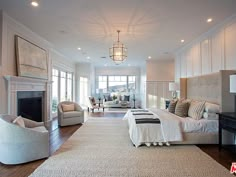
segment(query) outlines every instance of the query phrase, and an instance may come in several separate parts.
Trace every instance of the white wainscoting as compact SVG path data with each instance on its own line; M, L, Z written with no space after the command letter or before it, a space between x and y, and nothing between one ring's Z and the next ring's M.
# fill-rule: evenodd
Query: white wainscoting
M195 40L189 44L177 51L175 57L175 80L179 83L179 78L184 77L189 77L202 75L217 72L220 70L236 70L236 15L235 15L228 19L227 19L216 27L212 29Z
M165 99L171 99L172 95L171 97L172 93L169 90L169 82L173 82L171 81L147 81L146 84L146 107L149 108L158 108L165 109Z

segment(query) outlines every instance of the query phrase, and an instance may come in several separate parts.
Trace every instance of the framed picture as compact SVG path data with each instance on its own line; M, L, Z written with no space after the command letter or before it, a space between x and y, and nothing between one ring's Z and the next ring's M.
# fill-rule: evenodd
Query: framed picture
M48 68L47 51L36 45L16 35L15 37L16 47L17 68L18 76L28 77L42 79L48 79Z

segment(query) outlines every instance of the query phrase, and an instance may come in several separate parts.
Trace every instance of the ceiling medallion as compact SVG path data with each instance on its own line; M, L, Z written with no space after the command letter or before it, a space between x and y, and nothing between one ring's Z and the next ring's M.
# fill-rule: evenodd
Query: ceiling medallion
M110 57L114 62L117 65L121 64L122 62L126 60L127 56L127 49L124 44L121 43L119 39L119 36L120 30L117 30L118 35L118 39L117 42L114 43L112 47L112 48L109 49Z

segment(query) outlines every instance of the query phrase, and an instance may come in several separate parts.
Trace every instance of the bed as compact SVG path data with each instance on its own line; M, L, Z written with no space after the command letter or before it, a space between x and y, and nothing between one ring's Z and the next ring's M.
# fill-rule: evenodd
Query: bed
M161 145L166 143L167 145L172 144L218 144L218 120L205 120L207 119L194 120L190 117L184 118L179 117L171 113L168 113L166 110L154 109L145 109L144 113L148 111L154 115L150 118L156 119L160 119L160 123L151 124L151 123L135 124L135 117L130 109L123 118L128 121L130 138L133 144L137 147L142 144L146 144L147 146L160 144ZM218 105L219 105L219 112L230 112L234 110L234 100L232 96L229 92L229 75L230 75L236 72L235 70L221 70L220 72L205 75L188 78L184 78L180 79L180 96L192 100L204 101ZM175 124L170 126L165 122L172 122L163 120L163 116L173 121L178 122ZM173 131L173 126L175 130L176 129L173 134L171 134ZM137 110L140 114L142 110ZM170 136L164 135L170 133ZM176 137L172 135L176 133ZM147 114L145 118L148 118Z
M132 112L135 110L128 110L123 119L123 120L127 120L128 123L130 139L135 146L138 147L143 144L146 144L147 146L154 145L160 145L167 144L165 145L176 144L218 144L218 120L209 120L205 119L195 120L189 117L184 118L177 116L174 114L170 113L166 110L156 109L149 109L144 112L140 109L138 111L139 115L136 115L136 112ZM159 123L153 122L149 120L159 120ZM142 123L138 123L137 120L142 120ZM147 111L151 115L146 115ZM148 121L143 121L146 119Z

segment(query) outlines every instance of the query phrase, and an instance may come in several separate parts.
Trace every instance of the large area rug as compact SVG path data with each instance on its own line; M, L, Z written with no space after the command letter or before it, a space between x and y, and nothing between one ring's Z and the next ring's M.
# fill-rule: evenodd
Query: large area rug
M30 177L87 177L85 176L94 177L109 177L113 176L132 177L134 176L157 177L232 177L228 170L215 161L197 147L192 145L188 146L184 145L165 147L148 147L144 146L137 148L133 146L129 138L128 131L127 122L120 119L104 118L90 118L80 129L76 131L66 143L51 157L44 162Z

